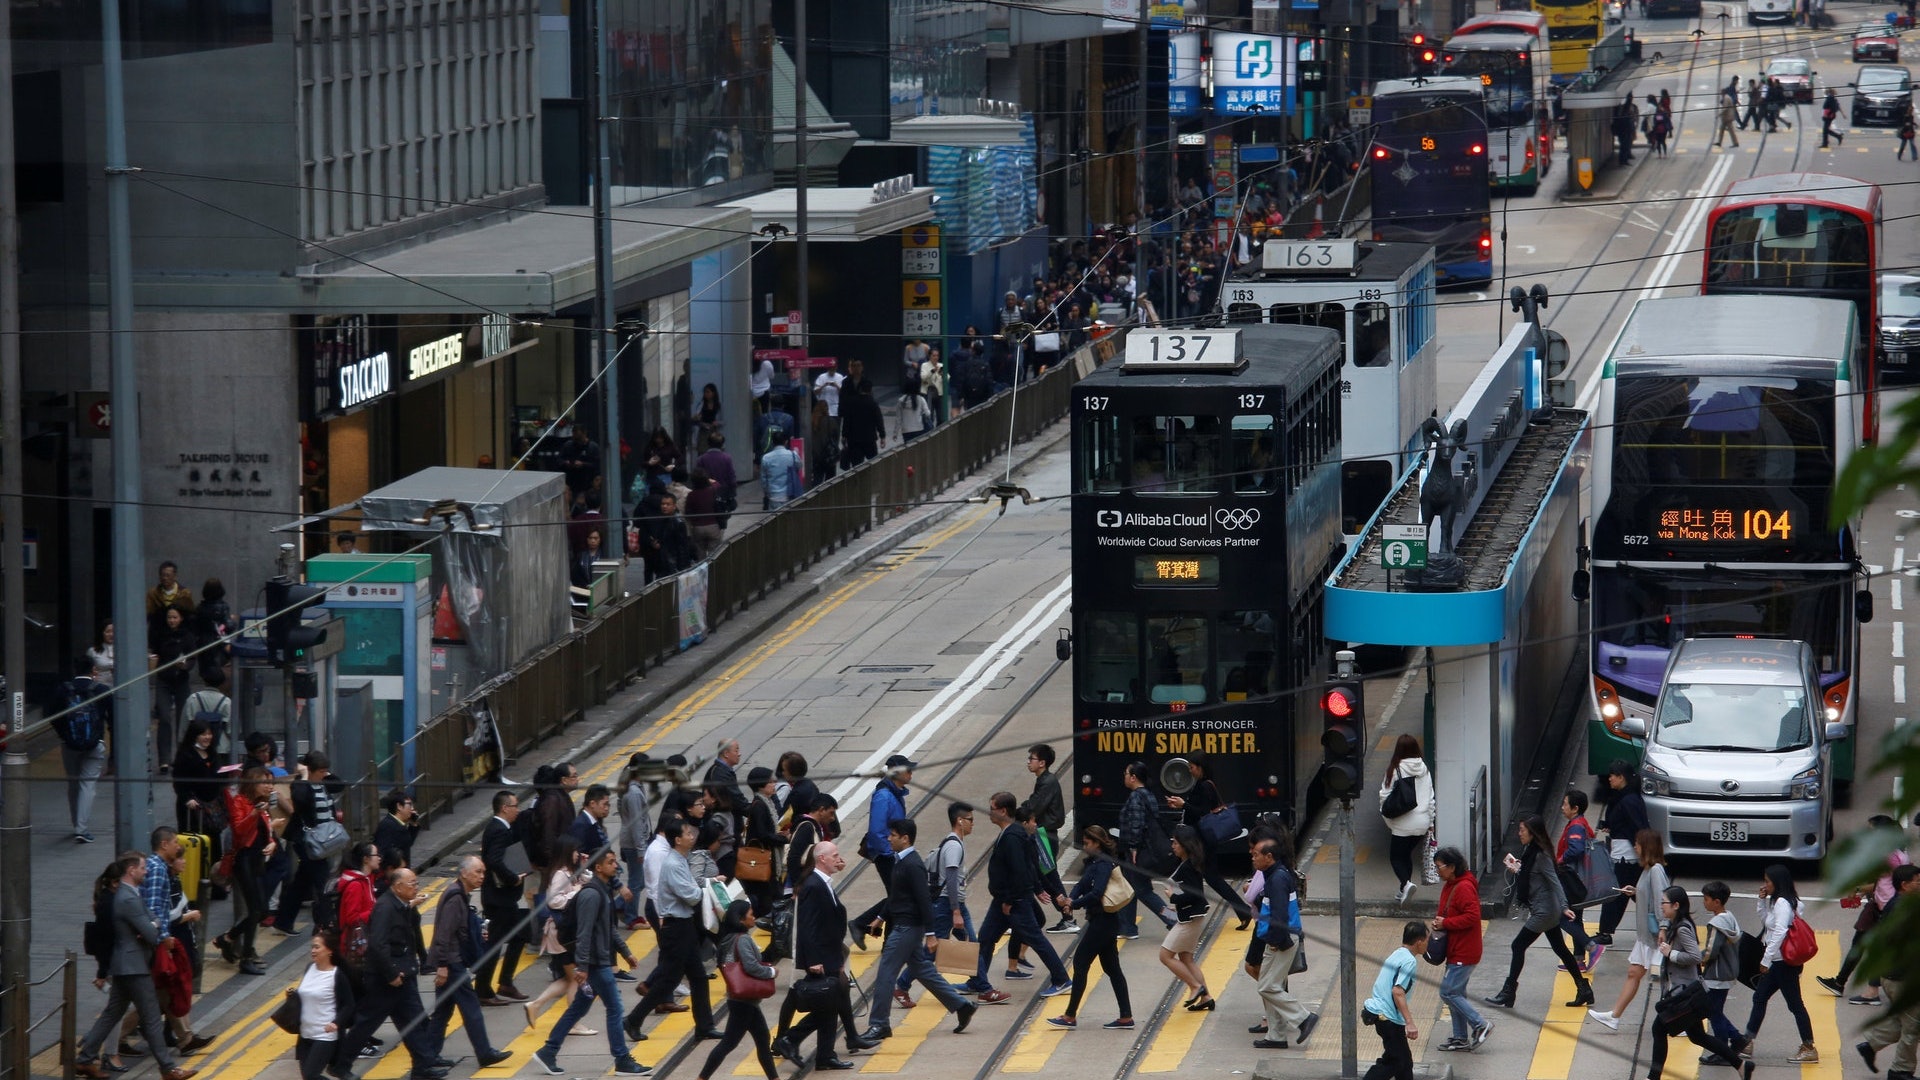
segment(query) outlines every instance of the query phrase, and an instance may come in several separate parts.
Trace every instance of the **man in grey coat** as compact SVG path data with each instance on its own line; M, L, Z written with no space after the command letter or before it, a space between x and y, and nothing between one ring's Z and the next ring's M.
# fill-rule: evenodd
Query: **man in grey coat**
M75 1063L75 1074L101 1080L110 1076L97 1060L104 1043L118 1032L127 1007L137 1008L143 1033L159 1065L163 1080L186 1080L198 1071L180 1067L165 1039L165 1022L151 970L154 950L163 935L160 927L150 915L139 891L147 873L144 853L126 852L117 859L121 874L111 903L113 945L107 958L105 983L110 983L108 1002L79 1047ZM95 979L96 988L104 981Z

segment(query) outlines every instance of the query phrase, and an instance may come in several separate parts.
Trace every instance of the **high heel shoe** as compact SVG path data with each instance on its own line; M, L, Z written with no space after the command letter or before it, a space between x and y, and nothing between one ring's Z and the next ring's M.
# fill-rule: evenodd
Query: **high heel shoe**
M1186 1006L1187 1011L1214 1011L1218 1001L1209 994L1200 1000Z
M1577 985L1575 998L1566 1003L1566 1007L1576 1007L1584 1005L1591 1005L1595 1003L1595 998L1591 982L1587 980L1581 980Z
M1182 1002L1183 1008L1191 1008L1195 1002L1200 1000L1208 994L1204 988L1192 994Z

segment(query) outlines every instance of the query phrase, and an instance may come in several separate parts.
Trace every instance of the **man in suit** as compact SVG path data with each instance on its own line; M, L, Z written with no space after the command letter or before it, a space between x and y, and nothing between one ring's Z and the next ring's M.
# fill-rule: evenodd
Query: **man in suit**
M847 911L832 889L831 877L845 868L845 859L832 841L821 841L814 846L813 867L795 887L796 921L795 966L811 975L826 975L837 981L838 993L833 1012L811 1011L804 1020L788 1029L795 1009L792 991L782 1007L780 1031L773 1044L774 1053L799 1063L801 1046L810 1033L820 1032L814 1067L818 1070L850 1070L856 1065L837 1056L834 1045L836 1021L846 1029L850 1049L868 1049L877 1044L857 1034L845 977Z
M389 890L376 901L369 925L362 998L352 1028L341 1041L341 1055L336 1061L350 1061L367 1043L383 1021L391 1018L410 1054L413 1080L443 1080L452 1063L437 1056L416 982L427 955L418 911L419 883L412 869L398 868L388 874ZM342 1070L329 1072L340 1080L348 1080L349 1074Z
M504 788L493 795L493 814L483 832L481 859L485 870L480 896L484 916L489 920L494 940L504 940L503 948L488 953L475 971L474 991L482 1005L492 1006L528 1000L511 982L520 957L518 930L524 916L520 906L525 872L517 872L513 867L527 865L524 847L511 858L508 853L521 843L514 824L520 813L517 795ZM495 990L495 971L499 971L499 984Z
M161 1069L162 1080L186 1080L198 1071L180 1067L165 1039L165 1023L152 973L153 951L164 933L149 913L140 891L146 876L146 857L140 852L126 852L116 860L121 874L111 902L112 949L105 962L105 978L95 978L96 989L110 985L107 1004L79 1047L75 1062L75 1074L99 1080L105 1080L110 1074L96 1061L105 1042L117 1034L128 1006L136 1008L147 1043Z
M471 984L471 971L487 947L485 930L474 912L471 897L481 889L488 870L480 857L469 855L461 860L457 881L442 894L437 909L430 958L435 974L436 1003L430 1025L435 1056L441 1056L453 1010L459 1008L467 1036L481 1068L489 1068L511 1058L511 1054L494 1048L488 1037L480 1001Z
M876 1041L890 1037L891 988L904 968L957 1017L956 1034L965 1030L978 1008L957 993L935 966L933 951L937 946L931 888L926 865L914 847L918 827L912 819L901 817L888 824L888 843L894 854L893 878L886 909L887 932L878 965L868 1026L861 1038Z
M748 793L739 786L737 770L743 755L739 740L730 738L721 739L716 749L716 758L706 772L704 783L710 785L720 785L733 790L735 807L746 807L750 801Z

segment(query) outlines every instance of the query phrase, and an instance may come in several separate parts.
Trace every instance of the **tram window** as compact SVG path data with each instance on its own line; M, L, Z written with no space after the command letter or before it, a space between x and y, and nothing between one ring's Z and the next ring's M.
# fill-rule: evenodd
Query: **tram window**
M1134 614L1097 612L1084 617L1076 635L1075 649L1082 661L1079 666L1083 680L1079 690L1082 700L1110 703L1128 703L1138 700L1140 689L1138 621Z
M1082 423L1082 437L1078 466L1079 480L1077 491L1111 493L1120 491L1130 478L1130 466L1126 448L1126 427L1122 418L1110 414L1085 416Z
M1392 360L1389 305L1378 302L1357 303L1354 308L1354 362L1360 367L1382 367L1390 365Z
M1159 704L1182 702L1189 704L1205 703L1209 697L1206 684L1208 674L1206 620L1199 615L1150 616L1145 622L1149 700Z
M1230 324L1257 324L1261 322L1263 313L1260 305L1248 303L1234 303L1227 306L1226 322Z
M1214 493L1220 490L1222 420L1216 416L1135 417L1132 422L1132 487L1135 492Z
M1375 514L1391 492L1393 480L1393 461L1381 459L1343 460L1341 467L1343 532L1349 535L1357 535L1365 524Z
M1222 701L1241 701L1271 693L1277 682L1278 639L1275 619L1271 613L1263 611L1224 612L1218 619L1214 649L1214 676Z
M1331 302L1316 302L1303 304L1275 304L1270 308L1269 319L1272 323L1319 327L1333 330L1340 335L1343 350L1347 339L1345 309L1342 304Z
M1273 438L1275 423L1272 416L1238 415L1231 420L1233 491L1255 494L1274 490Z

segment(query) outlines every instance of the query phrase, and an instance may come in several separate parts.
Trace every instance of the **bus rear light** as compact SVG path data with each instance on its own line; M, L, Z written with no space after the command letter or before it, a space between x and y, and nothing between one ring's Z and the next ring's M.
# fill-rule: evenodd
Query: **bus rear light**
M1373 152L1373 156L1378 160L1386 160L1389 156L1389 151L1383 147L1376 147Z
M1535 149L1531 141L1526 144L1525 151L1525 158L1529 161L1535 160Z
M1843 678L1827 688L1823 695L1827 722L1834 723L1842 721L1845 715L1850 695L1850 679Z
M1479 156L1485 154L1485 145L1476 143L1470 146L1469 151L1469 156Z
M1099 797L1104 794L1103 788L1093 785L1082 785L1079 792L1081 796Z
M1479 248L1484 252L1490 253L1492 245L1491 233L1483 233L1479 241Z

